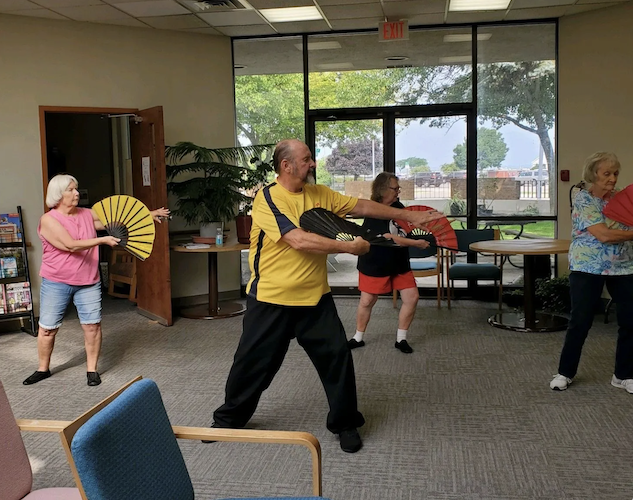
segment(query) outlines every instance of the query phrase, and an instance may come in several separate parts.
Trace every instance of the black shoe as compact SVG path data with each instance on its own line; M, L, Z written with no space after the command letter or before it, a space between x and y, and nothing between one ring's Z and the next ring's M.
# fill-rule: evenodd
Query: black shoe
M407 342L406 340L401 340L403 341L397 342L395 344L395 348L399 349L401 352L406 353L411 353L414 351L413 350Z
M210 443L214 443L218 441L210 440L201 440L201 442L206 444ZM211 428L220 428L215 424L217 423L213 422L210 427Z
M87 372L87 385L90 386L96 386L101 384L101 380L98 372Z
M348 340L347 344L349 348L349 349L353 349L357 348L362 347L366 344L365 343L362 339L360 342L353 338L349 340Z
M358 432L356 428L351 429L342 431L339 435L341 449L345 452L350 453L354 453L358 451L362 448L362 441Z
M44 372L40 371L36 371L30 376L26 379L23 382L24 385L30 385L34 384L51 376L51 374L50 370L48 370Z

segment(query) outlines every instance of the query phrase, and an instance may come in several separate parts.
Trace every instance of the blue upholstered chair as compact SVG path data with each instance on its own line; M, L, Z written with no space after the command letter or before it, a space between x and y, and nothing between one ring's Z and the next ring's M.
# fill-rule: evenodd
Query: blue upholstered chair
M73 472L83 498L93 500L149 499L154 500L194 500L194 489L176 438L184 439L270 443L299 444L309 448L312 455L314 496L309 499L293 497L297 500L311 500L321 494L321 459L319 442L311 434L300 432L218 429L171 426L158 388L153 380L139 378L131 382L68 426L61 434Z
M452 262L448 268L448 297L452 295L453 281L458 280L489 280L495 282L495 287L498 287L498 299L499 309L501 312L502 306L502 278L503 258L498 266L495 259L495 263L484 263ZM455 230L457 241L457 247L459 251L471 255L477 253L470 250L470 244L480 241L499 239L499 229L465 229L463 230ZM450 300L448 305L450 309Z
M443 267L442 262L443 254L435 247L431 247L424 249L409 247L410 264L414 277L419 278L426 277L437 276L437 300L438 308L441 308L441 304L443 285ZM397 308L397 290L393 290L393 307ZM450 295L448 298L448 304L450 308ZM434 259L427 259L430 257L434 257Z

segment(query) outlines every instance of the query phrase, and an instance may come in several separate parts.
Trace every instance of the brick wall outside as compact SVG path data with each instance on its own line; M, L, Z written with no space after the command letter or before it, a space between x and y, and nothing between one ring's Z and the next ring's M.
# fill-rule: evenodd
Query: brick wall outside
M489 200L516 200L520 199L520 181L504 178L481 178L477 180L478 198ZM452 197L458 197L466 200L466 179L450 179Z

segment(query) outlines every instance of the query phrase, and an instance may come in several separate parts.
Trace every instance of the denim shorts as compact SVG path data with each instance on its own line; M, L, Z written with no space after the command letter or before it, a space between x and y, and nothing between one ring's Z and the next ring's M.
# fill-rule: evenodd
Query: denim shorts
M101 322L101 286L99 282L93 285L69 285L42 278L40 293L40 310L39 327L48 330L54 330L61 326L66 309L71 299L76 307L81 324L97 324Z

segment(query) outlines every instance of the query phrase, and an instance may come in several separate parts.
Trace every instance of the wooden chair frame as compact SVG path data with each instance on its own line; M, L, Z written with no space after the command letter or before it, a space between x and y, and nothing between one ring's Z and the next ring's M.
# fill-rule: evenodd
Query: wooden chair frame
M436 256L436 268L427 270L412 270L414 277L419 278L437 276L437 306L439 310L441 307L441 301L443 297L444 281L444 275L443 271L444 267L444 260L445 256L442 249L438 249ZM392 294L393 308L397 308L397 303L398 291L394 289ZM448 305L450 309L450 294L447 294Z
M322 460L320 444L316 437L307 432L234 429L226 429L199 427L171 426L177 439L185 439L223 441L234 442L289 444L305 446L310 451L312 466L312 490L314 496L322 496ZM59 434L76 484L83 499L88 500L80 480L71 451L71 442L78 429L95 414L113 401L127 388L143 378L138 376L73 421L63 421L16 419L21 431L54 432Z

